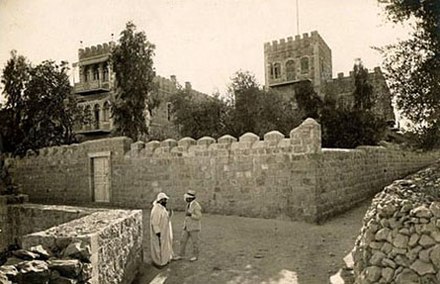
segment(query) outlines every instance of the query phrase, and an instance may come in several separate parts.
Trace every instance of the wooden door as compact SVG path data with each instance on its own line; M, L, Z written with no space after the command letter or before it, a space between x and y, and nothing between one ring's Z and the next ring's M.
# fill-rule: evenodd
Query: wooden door
M110 202L110 184L109 173L110 175L109 166L109 157L94 157L93 160L93 177L94 199L95 202Z

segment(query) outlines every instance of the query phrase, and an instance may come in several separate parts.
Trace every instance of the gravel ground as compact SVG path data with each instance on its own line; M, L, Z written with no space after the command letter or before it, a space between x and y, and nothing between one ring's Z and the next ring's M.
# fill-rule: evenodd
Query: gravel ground
M214 215L205 214L202 221L201 250L199 261L192 263L187 260L175 261L162 269L158 269L148 264L144 264L138 277L134 284L144 284L149 283L154 279L158 283L190 283L278 283L323 284L328 283L330 276L338 271L343 265L343 258L353 247L362 224L362 219L370 203L369 200L358 205L355 209L336 217L321 225L317 225L298 222ZM172 219L175 241L175 252L179 247L178 240L180 236L184 213L178 212ZM189 242L188 248L192 247Z

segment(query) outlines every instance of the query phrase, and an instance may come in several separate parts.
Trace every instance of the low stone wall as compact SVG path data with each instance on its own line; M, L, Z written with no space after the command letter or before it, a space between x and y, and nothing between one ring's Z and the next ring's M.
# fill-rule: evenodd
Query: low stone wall
M30 152L27 157L7 160L11 175L33 202L64 204L91 204L95 199L93 160L99 156L105 156L108 173L108 187L109 205L115 206L148 209L159 191L164 191L171 197L169 207L184 211L185 203L182 196L189 189L195 189L205 212L252 217L279 218L294 220L319 221L352 207L358 202L372 195L393 180L430 164L440 157L439 152L419 153L381 147L361 147L353 150L321 149L321 127L314 119L307 119L287 137L277 131L268 132L261 141L254 133L246 133L237 139L227 134L217 140L210 137L204 137L197 140L187 137L177 141L170 139L163 141L135 142L123 137L85 142L81 144L41 149L38 155ZM97 179L103 179L101 173Z
M100 209L92 209L80 207L47 205L26 203L22 204L12 205L8 206L8 219L11 230L12 243L19 243L21 237L28 234L45 230L73 220L81 218L99 210Z
M1 229L0 238L2 251L12 244L16 244L22 249L13 251L6 264L0 267L0 281L6 275L12 281L19 283L32 283L36 279L58 283L131 283L138 272L139 265L142 261L143 222L142 210L114 210L65 206L58 206L34 204L6 204L7 197L1 197L0 204ZM12 252L7 252L3 256L8 256ZM0 262L6 261L0 258Z
M0 195L0 255L4 251L11 245L15 243L15 239L16 233L13 229L14 229L12 223L13 221L10 215L9 208L15 204L19 204L21 205L29 200L27 195L20 194L18 195Z
M402 180L397 180L376 195L364 218L361 233L356 242L353 255L355 263L354 270L356 283L440 283L440 164L436 164Z
M337 213L343 212L352 207L356 204L370 197L392 181L396 179L401 178L420 169L438 159L440 156L438 152L415 152L377 146L362 146L355 149L323 149L318 165L317 174L318 183L316 195L317 201L317 220L323 220Z
M52 251L64 251L69 244L77 242L81 243L81 247L90 247L90 256L85 262L91 264L91 276L90 283L115 283L128 284L132 282L138 271L140 263L142 262L142 212L139 210L104 210L106 211L96 212L82 218L71 221L44 231L26 235L22 239L22 247L26 249L40 245Z
M7 207L6 203L7 201L5 196L0 196L0 253L7 249L11 242L12 237L11 236L10 226L7 213Z

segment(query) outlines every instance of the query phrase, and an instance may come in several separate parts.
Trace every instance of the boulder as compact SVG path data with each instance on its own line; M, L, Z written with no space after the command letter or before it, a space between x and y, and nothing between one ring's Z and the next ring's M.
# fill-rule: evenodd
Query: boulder
M403 271L399 274L397 276L395 280L395 283L398 284L415 284L419 283L419 278L417 274L413 271L409 269L403 269Z
M10 280L15 282L17 281L18 271L15 266L11 265L3 265L5 266L0 266L0 273L2 273Z
M409 267L413 270L418 274L422 276L426 274L435 273L435 271L433 266L431 263L427 263L420 260L417 260Z
M0 273L0 284L12 284L12 282L8 280L8 277L4 274L1 272Z
M63 252L63 256L78 259L85 262L90 262L91 252L90 246L85 244L86 243L78 241L70 244L69 244Z
M50 272L47 263L43 261L39 260L34 260L30 261L26 261L19 264L17 268L19 269L19 276L18 274L19 283L32 283L39 284L48 283L50 276Z
M51 270L55 270L61 273L59 274L68 278L73 278L77 277L80 273L82 268L82 265L80 261L76 259L60 259L56 260L50 260L48 261L48 265Z
M7 259L6 263L2 264L6 266L12 265L16 265L20 263L24 262L24 260L14 257L11 257Z
M40 259L46 260L50 258L52 255L52 253L48 250L44 248L43 247L42 245L38 245L29 248L29 251L38 254L40 257Z
M18 258L24 260L35 260L39 258L39 254L32 252L28 250L22 249L18 249L20 250L13 251L12 254Z
M371 266L366 268L366 278L370 281L374 283L375 283L380 279L381 275L381 268L377 266Z
M425 248L430 247L436 244L434 239L427 235L422 235L422 236L419 241L419 244L423 247Z

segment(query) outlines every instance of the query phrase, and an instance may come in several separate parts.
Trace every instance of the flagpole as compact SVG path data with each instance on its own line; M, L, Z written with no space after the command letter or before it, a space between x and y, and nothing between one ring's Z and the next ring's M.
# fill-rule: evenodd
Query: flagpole
M296 14L297 18L297 35L300 35L299 22L299 8L298 1L300 0L296 0L296 12L297 16Z

